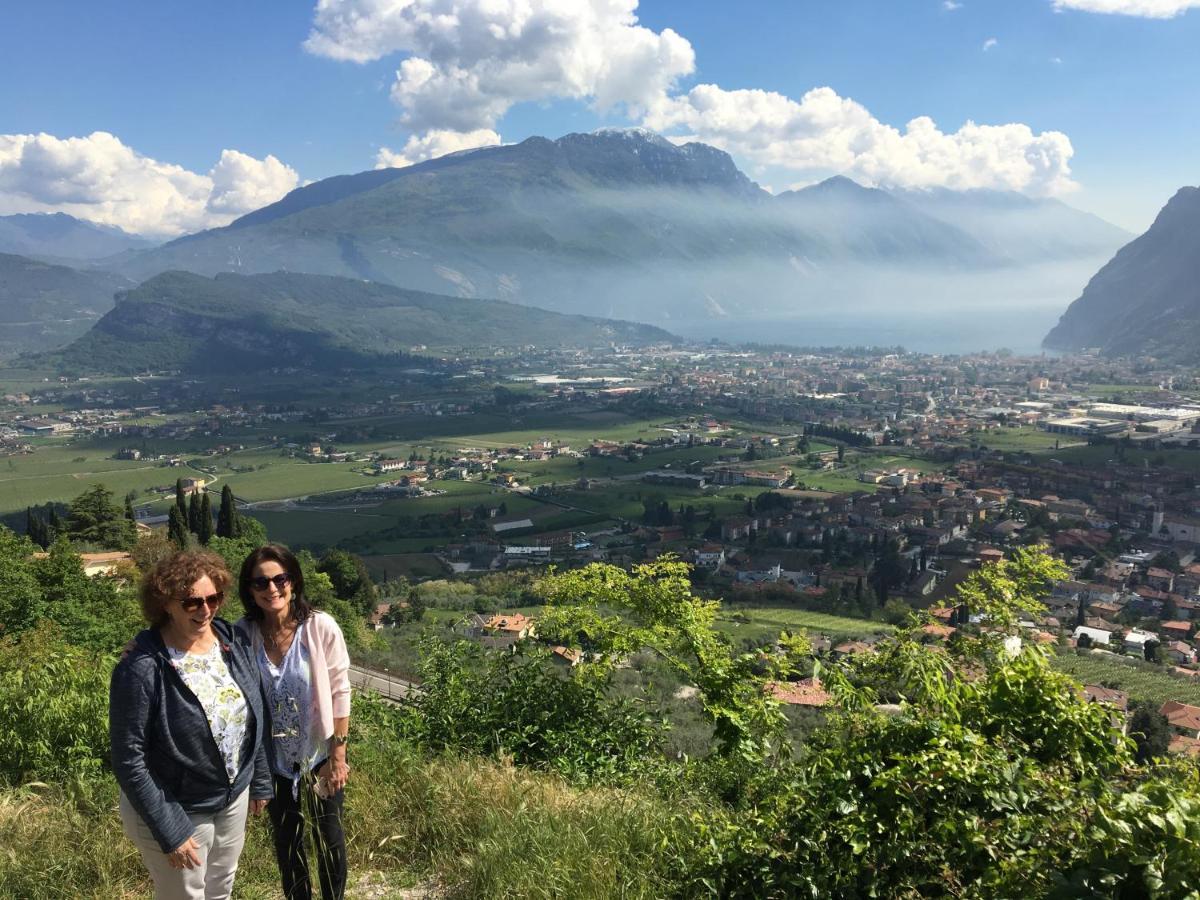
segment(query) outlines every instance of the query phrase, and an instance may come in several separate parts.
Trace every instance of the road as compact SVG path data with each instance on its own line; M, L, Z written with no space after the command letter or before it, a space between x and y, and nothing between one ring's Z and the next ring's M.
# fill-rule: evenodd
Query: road
M413 692L420 689L412 683L375 670L368 669L355 665L351 665L349 673L352 686L359 689L368 689L380 695L383 699L393 702L397 702L407 697Z

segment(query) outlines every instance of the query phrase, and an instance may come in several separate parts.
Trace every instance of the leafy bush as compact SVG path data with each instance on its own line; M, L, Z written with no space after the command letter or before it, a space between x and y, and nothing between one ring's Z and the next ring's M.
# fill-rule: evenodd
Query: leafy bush
M0 639L0 742L6 749L0 760L0 777L14 786L31 780L83 785L107 769L109 752L107 716L108 704L108 676L115 661L66 642L60 629L48 623L14 638Z
M640 702L607 696L605 679L568 677L553 670L547 652L519 645L512 653L488 652L469 642L446 643L430 638L421 643L421 690L407 705L404 732L420 747L510 758L518 764L551 770L573 779L611 778L645 770L661 758L663 729L651 720Z

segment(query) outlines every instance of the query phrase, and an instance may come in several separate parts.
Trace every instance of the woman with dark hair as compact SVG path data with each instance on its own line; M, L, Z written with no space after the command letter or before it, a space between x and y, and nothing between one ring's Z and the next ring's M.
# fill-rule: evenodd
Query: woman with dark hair
M246 615L238 624L248 635L267 699L272 735L267 754L274 779L275 794L268 807L286 900L308 900L312 895L305 845L305 820L309 822L317 849L319 883L324 900L342 900L347 877L345 841L341 822L349 767L346 761L350 708L349 658L342 632L333 617L311 607L304 594L304 578L297 558L285 547L271 543L253 552L243 563L239 577L239 591Z
M111 676L109 718L112 766L121 789L120 812L126 835L135 843L155 885L156 898L229 898L244 841L247 811L259 814L273 794L266 751L266 721L259 676L245 635L217 616L232 578L221 557L207 552L178 552L156 564L145 576L140 587L142 610L151 627L136 636Z

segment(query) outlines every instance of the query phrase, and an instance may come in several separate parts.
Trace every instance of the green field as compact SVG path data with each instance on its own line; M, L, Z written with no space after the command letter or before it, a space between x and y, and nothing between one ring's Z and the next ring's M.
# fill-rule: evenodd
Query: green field
M1056 669L1071 675L1083 683L1111 686L1127 692L1131 698L1149 701L1157 708L1169 699L1200 706L1200 679L1194 680L1172 674L1164 668L1119 656L1097 653L1082 655L1064 653L1054 658L1053 664Z
M844 617L780 606L758 606L740 603L727 603L722 605L717 618L717 628L736 639L750 638L756 641L776 637L782 630L804 630L813 635L822 634L836 640L891 633L895 628L885 623L862 619ZM731 617L745 615L751 620L747 623L740 623Z
M92 484L103 483L120 498L130 491L141 493L152 487L170 485L182 474L191 476L196 473L161 466L154 462L112 460L111 455L115 448L109 447L101 448L68 446L58 443L38 447L33 454L0 458L0 514L51 501L67 502L82 493Z
M967 437L973 442L977 441L979 445L994 450L1022 452L1035 452L1055 449L1056 445L1065 447L1078 442L1069 436L1053 434L1040 429L1028 427L1020 427L971 432Z

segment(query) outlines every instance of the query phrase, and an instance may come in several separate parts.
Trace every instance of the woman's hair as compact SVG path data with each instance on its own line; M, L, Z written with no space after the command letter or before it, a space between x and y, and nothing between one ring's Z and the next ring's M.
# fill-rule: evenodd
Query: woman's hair
M179 551L161 560L146 573L141 581L139 593L143 615L152 627L160 628L168 622L169 616L165 608L168 602L187 598L191 593L192 585L202 578L209 577L217 591L222 593L231 585L232 577L223 559L217 554L207 551Z
M252 552L242 564L239 575L239 593L244 606L246 618L252 621L261 621L265 615L255 600L250 583L256 566L269 561L277 562L289 576L292 591L291 610L291 619L296 622L304 622L314 610L305 597L303 574L297 557L286 547L279 544L267 544Z

